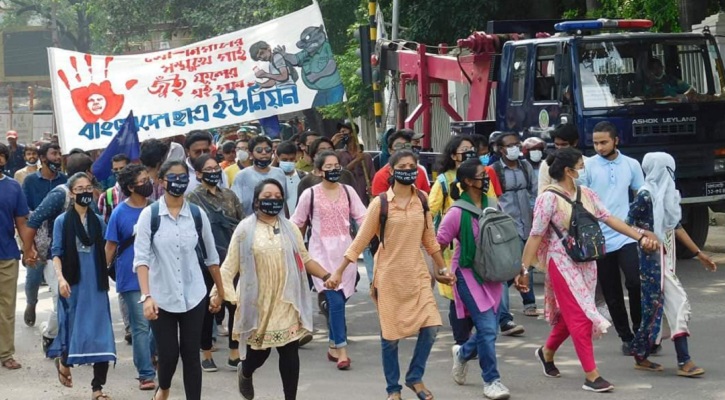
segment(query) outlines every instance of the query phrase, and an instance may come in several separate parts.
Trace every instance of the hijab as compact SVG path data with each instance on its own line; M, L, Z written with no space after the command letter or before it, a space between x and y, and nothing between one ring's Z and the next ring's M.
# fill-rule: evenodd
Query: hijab
M642 167L645 174L645 183L638 191L648 191L652 200L652 204L654 225L654 232L660 241L664 241L666 232L674 228L680 223L682 216L680 203L681 197L679 191L675 189L674 172L676 167L675 162L672 156L663 152L653 152L645 155L642 163Z

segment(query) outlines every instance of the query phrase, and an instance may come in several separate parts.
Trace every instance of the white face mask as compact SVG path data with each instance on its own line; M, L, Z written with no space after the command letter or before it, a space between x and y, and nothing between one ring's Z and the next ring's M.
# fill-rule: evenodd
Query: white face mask
M519 159L521 154L521 149L518 147L513 147L509 148L506 148L506 158L510 160L511 161L515 161Z
M248 160L249 158L249 153L245 150L239 150L236 152L237 160L237 161L242 162L244 162Z
M543 154L544 153L540 150L531 150L529 153L530 160L535 163L539 163L541 161Z
M578 179L580 179L584 177L586 173L586 169L584 168L580 169L577 169L576 171L578 175Z

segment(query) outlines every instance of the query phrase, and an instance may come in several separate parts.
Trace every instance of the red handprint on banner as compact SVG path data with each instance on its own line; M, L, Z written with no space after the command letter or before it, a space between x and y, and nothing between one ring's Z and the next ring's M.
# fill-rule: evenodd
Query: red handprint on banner
M84 57L87 68L88 78L92 83L72 89L66 72L62 70L58 70L58 75L68 90L70 90L72 102L82 120L87 123L94 123L101 119L105 121L109 121L118 115L122 108L124 103L124 95L115 93L108 78L108 70L109 64L113 61L113 57L105 57L104 76L104 80L99 83L94 82L92 63L92 56L87 53ZM83 85L83 80L79 71L76 56L70 56L70 62L75 72L75 81L76 85ZM133 78L125 83L126 90L129 90L139 82Z

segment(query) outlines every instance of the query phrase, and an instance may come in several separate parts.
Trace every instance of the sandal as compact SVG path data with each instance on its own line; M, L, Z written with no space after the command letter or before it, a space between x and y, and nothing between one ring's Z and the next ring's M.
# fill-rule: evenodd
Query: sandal
M388 395L387 400L402 400L401 393L397 392L396 392Z
M55 358L54 362L58 375L59 382L64 386L69 388L73 388L72 376L70 373L67 375L62 373L61 370L62 363L60 358Z
M639 361L635 360L635 364L634 368L638 370L648 371L653 372L662 372L664 369L662 365L652 362L647 359L646 359Z
M425 387L422 382L417 382L419 383L413 384L406 383L406 386L414 392L419 400L433 400L434 398L433 394L426 388ZM423 386L423 388L419 391L414 388L416 384Z
M528 307L530 308L525 308L523 312L524 315L530 317L538 317L538 311L536 307Z
M694 362L691 360L684 364L678 367L677 375L685 377L694 377L705 374L705 370L703 368L696 366Z
M2 362L2 367L3 367L9 370L16 370L22 368L22 365L15 360L15 359L11 357Z
M104 393L103 392L99 392L101 393L97 395L93 394L92 395L91 399L94 400L112 400L112 398Z

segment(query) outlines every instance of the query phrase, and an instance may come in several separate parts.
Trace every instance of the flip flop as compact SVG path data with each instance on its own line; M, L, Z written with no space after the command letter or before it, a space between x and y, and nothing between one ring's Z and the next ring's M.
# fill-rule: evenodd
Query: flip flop
M433 394L428 389L424 387L422 390L418 391L415 389L414 384L410 384L406 383L406 386L414 392L419 400L433 400L434 398Z
M64 386L69 388L73 388L72 375L66 375L62 373L60 369L61 367L61 359L57 357L54 361L54 362L58 375L59 382Z
M395 392L388 395L387 400L402 400L401 394L399 392Z
M648 360L644 360L640 361L635 361L635 364L634 368L638 370L654 372L660 372L664 371L664 369L662 365L652 362Z
M9 370L16 370L22 368L22 365L15 360L15 359L11 357L2 362L2 367L3 367Z

